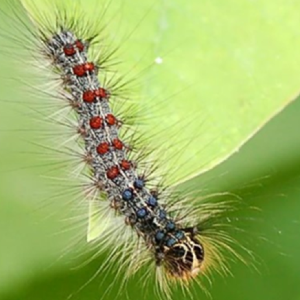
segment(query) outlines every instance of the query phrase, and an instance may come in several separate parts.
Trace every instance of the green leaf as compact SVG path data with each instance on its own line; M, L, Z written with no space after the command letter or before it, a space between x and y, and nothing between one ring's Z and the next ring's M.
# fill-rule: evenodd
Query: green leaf
M214 167L236 151L271 118L295 98L299 91L300 73L298 66L300 61L299 46L299 29L300 21L293 1L263 1L263 3L231 0L216 4L210 1L190 1L188 4L182 0L167 2L142 1L137 3L128 2L125 6L121 0L110 3L105 20L99 20L99 31L107 23L105 32L112 47L120 45L120 50L116 57L124 62L119 70L131 70L140 84L138 91L138 104L142 111L143 124L138 127L140 131L146 138L146 145L158 150L154 157L171 175L165 179L166 184L178 184ZM98 0L84 1L85 17L92 20L95 16ZM49 3L64 7L73 6L67 1L57 1ZM34 3L34 11L41 12L35 7L45 7L45 0L38 5L30 0L22 0L26 3ZM55 11L47 9L47 17L55 17ZM160 65L154 62L157 57L162 59ZM137 76L142 69L144 74ZM282 22L288 17L288 22Z
M121 58L131 62L143 48L147 49L147 62L159 57L163 60L161 64L154 64L143 79L142 87L141 106L148 118L146 123L140 128L148 138L148 144L159 151L154 158L167 174L165 180L166 184L177 184L192 178L212 168L226 159L235 152L265 124L295 98L300 88L300 51L299 27L300 22L294 2L268 1L261 3L254 1L228 1L216 4L210 1L178 1L156 3L144 21L147 25L134 34L134 42L130 43L130 55ZM144 3L135 3L136 11L143 10ZM130 20L123 17L134 26L137 21L133 16ZM90 224L90 228L101 227L100 223ZM124 15L129 14L130 4Z

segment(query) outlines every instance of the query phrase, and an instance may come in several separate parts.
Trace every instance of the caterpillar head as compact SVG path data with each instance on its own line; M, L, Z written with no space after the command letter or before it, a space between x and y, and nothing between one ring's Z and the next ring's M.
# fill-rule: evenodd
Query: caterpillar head
M178 279L184 280L186 281L193 278L198 275L201 269L202 264L204 259L204 250L202 245L191 232L185 232L185 239L179 241L170 248L166 250L164 258L164 265L167 272L169 276Z

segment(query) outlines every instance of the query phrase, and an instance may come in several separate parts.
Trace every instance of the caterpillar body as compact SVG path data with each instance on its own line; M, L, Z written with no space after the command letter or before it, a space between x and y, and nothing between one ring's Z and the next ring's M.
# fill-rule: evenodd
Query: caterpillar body
M76 123L76 133L82 140L78 142L82 147L81 159L88 167L87 173L93 190L91 200L98 208L99 216L98 221L103 223L103 232L94 242L104 249L114 248L113 253L120 252L109 257L107 263L114 259L122 257L119 265L125 268L128 275L135 272L148 263L148 269L154 267L158 286L169 297L172 283L178 284L185 289L191 283L215 270L222 273L228 273L226 254L230 254L239 259L245 261L235 250L235 241L222 227L221 221L228 211L234 209L229 202L202 202L197 198L179 193L173 188L159 184L155 187L151 186L140 164L140 160L151 167L151 161L147 162L147 155L141 152L135 152L135 146L130 142L135 139L122 134L123 120L116 116L110 105L118 93L114 85L107 87L99 75L106 76L105 63L111 55L101 57L90 52L90 47L101 46L100 33L94 32L88 20L84 20L79 4L73 12L67 5L65 9L59 7L55 8L56 18L54 23L42 15L38 17L26 8L26 13L30 21L30 31L25 25L26 39L29 35L32 45L25 45L31 51L39 50L37 61L44 61L43 71L48 72L60 83L56 91L48 92L55 97L59 97L72 112ZM21 21L19 27L25 24Z
M52 37L48 43L49 55L61 70L66 83L64 88L70 96L79 116L79 129L84 139L87 158L97 185L106 193L111 205L119 213L124 215L127 223L136 231L137 235L143 238L148 248L152 251L158 266L163 264L170 275L182 278L188 278L196 275L199 271L204 255L203 247L196 237L196 228L181 228L159 203L156 191L150 192L145 186L144 178L138 176L131 162L127 160L126 151L131 151L118 137L118 123L109 106L109 93L99 84L94 63L87 61L86 44L80 40L70 31L63 31Z

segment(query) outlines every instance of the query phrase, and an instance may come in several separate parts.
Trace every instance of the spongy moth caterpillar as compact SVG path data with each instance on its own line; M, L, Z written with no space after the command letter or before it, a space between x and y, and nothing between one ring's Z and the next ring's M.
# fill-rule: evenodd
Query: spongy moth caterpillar
M120 250L127 261L120 264L126 265L129 273L137 271L143 264L148 263L155 266L159 288L168 293L170 282L176 282L184 287L195 278L199 278L201 273L209 272L209 266L215 265L226 272L226 261L224 261L222 249L234 252L230 245L232 241L220 228L211 226L205 229L206 223L213 223L223 211L230 208L229 204L214 203L201 204L186 196L178 195L166 187L149 188L148 178L144 173L140 162L148 155L135 156L133 151L136 147L120 136L121 125L124 121L116 117L110 105L117 93L115 89L107 87L103 81L99 81L98 73L105 73L104 63L109 55L94 60L89 51L90 46L99 37L89 32L90 27L82 14L77 11L77 15L69 9L63 10L57 9L56 20L53 22L28 12L33 25L33 31L28 32L39 49L42 60L46 61L46 70L59 81L58 94L75 115L76 129L81 138L84 151L84 161L89 167L88 175L93 185L93 201L103 208L102 213L107 211L108 205L122 222L122 227L111 217L109 226L100 238L110 245L116 244L115 238L123 235L125 226L130 229L133 241L126 236L118 241ZM139 244L138 252L134 246L135 242ZM99 199L105 194L106 202Z

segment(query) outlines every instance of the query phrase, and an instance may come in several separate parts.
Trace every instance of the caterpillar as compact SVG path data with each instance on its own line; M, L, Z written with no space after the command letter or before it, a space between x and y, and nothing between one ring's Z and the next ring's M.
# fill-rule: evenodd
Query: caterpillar
M41 71L49 74L49 81L54 79L56 83L55 90L51 86L44 94L63 101L63 108L69 108L67 113L63 110L57 114L58 118L51 116L52 120L64 125L73 125L78 138L71 141L79 146L78 156L87 167L79 170L90 180L88 187L88 200L91 204L90 227L95 216L97 222L101 222L101 233L96 238L90 238L100 250L113 249L106 263L116 260L128 275L136 272L146 265L148 270L154 269L157 286L169 298L171 294L172 284L177 285L188 291L188 287L191 282L201 282L201 277L207 276L213 271L224 273L229 273L227 255L232 255L236 258L244 261L243 257L234 249L236 243L220 222L234 208L231 202L201 202L199 198L177 191L175 186L165 185L163 175L159 175L152 161L156 149L141 147L139 141L142 137L134 126L139 122L133 108L127 112L134 121L126 127L126 119L116 116L112 103L131 97L124 96L123 83L119 84L118 79L107 70L115 50L100 49L97 53L96 48L105 45L99 26L93 26L97 20L86 19L78 3L65 2L65 6L54 7L55 19L48 18L42 11L37 13L38 9L32 10L33 2L23 0L21 9L27 17L26 21L20 18L15 19L19 29L25 32L23 45L31 54ZM155 179L152 184L147 173L148 169ZM162 173L167 174L173 173L171 169Z

